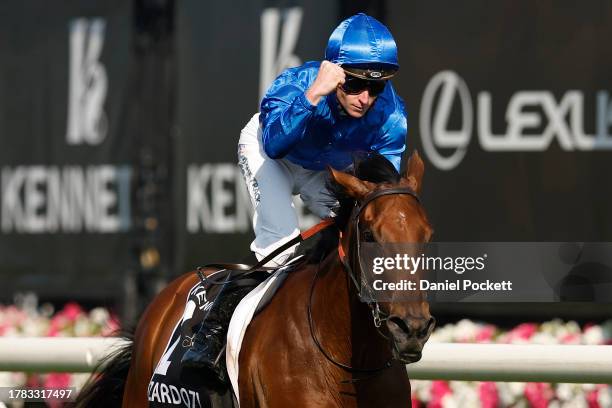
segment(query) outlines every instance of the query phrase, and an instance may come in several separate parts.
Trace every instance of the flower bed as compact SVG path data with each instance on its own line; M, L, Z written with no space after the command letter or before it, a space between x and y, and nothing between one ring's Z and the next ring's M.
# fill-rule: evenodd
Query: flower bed
M508 383L449 381L431 381L411 380L414 407L440 408L445 407L481 407L485 408L504 407L568 407L603 408L612 407L612 393L607 385L581 384ZM504 331L493 325L463 320L455 324L449 324L436 329L429 342L568 344L612 344L612 320L600 325L587 325L582 328L574 322L555 320L541 324L523 323L508 331ZM118 327L117 320L105 309L99 307L87 312L75 303L69 303L56 313L51 306L33 307L0 306L0 336L61 336L65 337L84 336L103 336L112 334ZM79 390L90 374L50 373L46 374L0 373L0 386L9 387L23 386L52 388L63 387L75 387ZM60 403L48 403L53 408L60 407Z
M69 303L56 313L51 305L44 305L40 308L29 306L20 307L0 305L0 336L11 337L76 337L107 336L116 331L119 327L117 318L113 316L104 308L95 308L88 312L75 303ZM35 388L58 388L75 387L79 390L90 375L86 373L78 374L62 373L32 374L0 372L0 387L9 387L16 388L25 386ZM53 408L64 406L60 401L50 401L47 405ZM19 407L16 403L8 406ZM0 401L0 407L4 406Z
M413 400L413 407L441 408L445 407L481 407L485 408L504 407L547 407L551 408L564 407L605 408L612 407L612 393L608 385L582 384L563 384L500 382L431 381L411 380ZM428 342L463 343L567 344L580 344L593 345L612 344L612 320L600 325L589 324L582 328L576 323L555 320L541 324L531 323L523 323L508 331L504 331L493 325L463 320L455 324L448 324L435 330Z

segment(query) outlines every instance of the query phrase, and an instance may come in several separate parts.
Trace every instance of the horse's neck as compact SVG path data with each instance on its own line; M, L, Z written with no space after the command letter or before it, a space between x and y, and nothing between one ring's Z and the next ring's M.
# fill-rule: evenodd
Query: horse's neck
M378 366L387 360L390 353L389 345L379 333L374 326L370 308L366 304L361 302L355 288L336 254L332 254L319 266L324 273L316 287L317 296L313 299L316 303L313 307L313 316L317 327L316 331L321 333L321 337L336 339L333 352L335 357L339 358L343 363L358 367L367 367Z

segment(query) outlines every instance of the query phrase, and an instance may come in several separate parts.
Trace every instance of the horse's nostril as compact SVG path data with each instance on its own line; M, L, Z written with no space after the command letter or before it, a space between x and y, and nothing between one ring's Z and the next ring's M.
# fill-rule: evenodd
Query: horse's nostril
M436 320L433 316L428 319L427 323L419 333L419 337L423 338L429 335L431 331L434 327L436 323Z
M412 334L411 333L411 330L405 322L404 320L399 317L395 316L389 317L389 321L396 325L402 331L408 335Z
M421 339L426 338L431 332L436 322L435 318L431 317L427 320L423 319L416 319L413 321L414 325L410 324L410 325L403 319L397 316L391 316L388 320L406 335L410 337L413 337Z

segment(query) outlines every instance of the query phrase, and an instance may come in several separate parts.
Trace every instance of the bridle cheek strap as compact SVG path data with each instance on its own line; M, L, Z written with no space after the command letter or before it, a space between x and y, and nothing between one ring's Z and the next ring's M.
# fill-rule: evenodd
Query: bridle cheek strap
M351 216L351 220L354 225L352 234L353 238L349 243L349 251L351 251L351 258L349 259L342 245L342 232L340 232L340 240L338 246L338 252L341 262L359 294L362 290L362 286L358 281L358 277L363 280L363 273L359 261L361 256L360 247L359 216L366 206L374 200L380 197L388 195L410 195L420 204L419 197L415 191L408 187L397 187L380 190L375 190L364 197L360 203L356 202L356 205ZM369 298L368 304L372 310L375 327L379 328L382 321L386 320L382 312L378 303L375 299L370 288L366 284L365 289L367 290Z

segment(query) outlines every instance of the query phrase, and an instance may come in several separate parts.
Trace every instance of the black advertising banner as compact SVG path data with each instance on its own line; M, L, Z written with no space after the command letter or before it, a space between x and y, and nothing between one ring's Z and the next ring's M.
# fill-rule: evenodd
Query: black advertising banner
M0 16L0 152L1 181L0 202L0 262L1 296L8 299L14 291L31 290L48 297L56 296L77 298L117 294L118 282L127 265L127 234L131 227L131 190L130 139L123 131L130 56L131 4L120 1L92 2L61 2L20 1L4 7Z
M275 1L203 2L193 0L177 2L177 25L178 85L175 187L177 207L176 218L176 272L180 273L206 263L222 261L239 261L247 255L252 238L251 207L237 163L237 145L241 129L258 110L260 96L276 76L287 67L296 66L308 60L322 60L329 35L338 22L338 3L325 1ZM303 217L304 226L313 222L312 217Z
M612 183L606 182L612 149L611 52L604 40L612 35L612 6L601 0L578 5L508 1L483 4L475 2L329 1L318 0L214 2L189 1L97 1L53 3L29 0L5 6L0 16L0 278L0 299L7 299L16 291L31 290L47 297L76 298L119 297L126 272L135 270L140 283L179 274L206 263L244 260L252 240L251 207L235 156L240 132L258 108L259 100L273 79L286 68L323 57L328 37L341 19L363 9L388 24L398 44L401 69L392 82L406 103L409 118L408 149L418 149L426 164L423 199L439 242L525 242L612 241ZM296 202L303 228L317 221Z
M426 163L424 190L425 202L439 241L612 241L612 183L607 182L612 154L612 106L610 96L611 84L612 50L600 39L612 36L612 6L603 0L584 3L512 1L482 3L443 1L434 3L389 1L387 21L399 45L401 70L394 82L406 101L409 112L409 146L419 149Z

